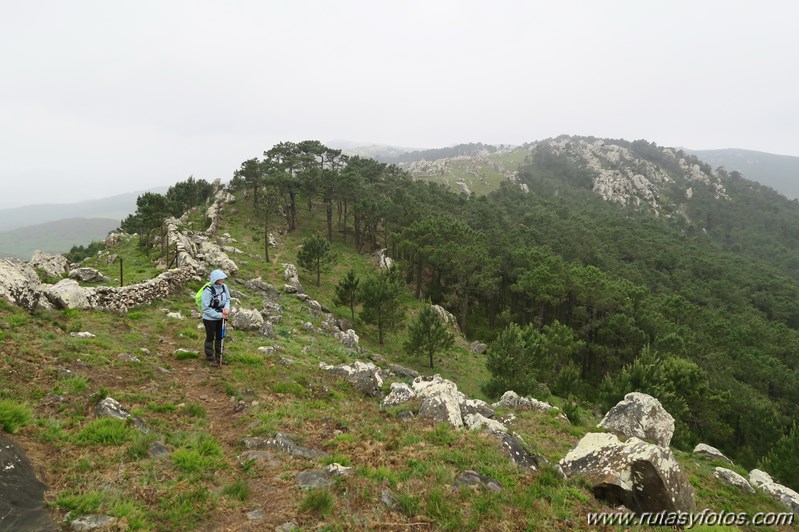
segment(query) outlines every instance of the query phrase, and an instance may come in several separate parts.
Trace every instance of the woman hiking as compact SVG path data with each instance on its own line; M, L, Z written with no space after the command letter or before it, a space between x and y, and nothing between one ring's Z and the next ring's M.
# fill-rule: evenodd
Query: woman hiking
M223 320L227 319L230 309L230 292L223 280L228 276L222 271L217 269L210 272L210 286L203 290L202 297L202 317L206 333L204 348L206 361L215 364L219 364L221 359ZM227 365L227 359L221 362Z

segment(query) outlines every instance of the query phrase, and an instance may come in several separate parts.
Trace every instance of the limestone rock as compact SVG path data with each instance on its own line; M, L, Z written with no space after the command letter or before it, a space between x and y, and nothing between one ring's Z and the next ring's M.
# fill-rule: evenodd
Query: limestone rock
M456 427L463 427L463 421L459 406L464 396L458 390L456 384L435 374L433 378L419 377L413 380L412 387L421 401L419 412L419 417L425 417L437 422L446 422Z
M430 305L433 309L439 316L445 324L453 328L457 331L460 332L459 326L456 317L451 313L445 309L441 306L437 305Z
M553 410L557 410L557 408L548 403L537 400L533 398L523 397L519 396L516 392L509 390L504 393L498 402L492 404L493 408L498 408L503 407L517 409L546 411Z
M620 504L639 514L643 512L678 511L691 511L694 507L694 491L685 473L668 447L648 443L635 437L621 443L616 435L605 433L588 433L558 464L566 477L582 475L593 485L594 495L614 506Z
M381 402L381 406L396 406L409 401L416 397L416 394L407 384L399 382L395 382L391 384L391 390L388 396L385 397Z
M751 494L756 493L754 489L744 477L733 471L722 467L716 467L714 471L714 477L718 479L722 482L739 488L746 492Z
M93 268L81 267L70 271L68 275L70 279L76 279L82 282L108 282L109 278L105 276L99 271Z
M324 471L318 470L310 470L308 471L302 471L296 475L295 480L298 486L303 489L315 489L327 487L333 484L334 482L333 478Z
M752 486L765 492L782 503L789 510L799 515L799 493L790 488L776 482L772 478L768 473L758 469L755 469L749 472L749 481Z
M36 250L33 254L31 260L27 263L32 268L40 270L50 277L59 278L63 277L70 271L70 262L62 255L55 255Z
M82 309L87 309L91 307L88 294L91 294L91 289L82 288L75 279L63 279L54 285L45 287L44 292L45 297L57 308Z
M328 456L323 452L298 445L288 436L278 432L274 438L263 439L261 438L246 438L244 441L245 446L251 450L277 449L292 456L310 459L319 459Z
M349 349L357 351L359 348L359 337L352 328L345 331L338 331L333 334L333 336Z
M465 419L465 417L470 414L479 414L484 417L489 419L495 417L495 412L490 408L488 404L481 400L475 399L463 399L460 404L460 410Z
M228 324L235 329L243 331L250 331L259 330L264 324L264 318L258 310L253 309L233 308L228 318Z
M464 415L464 423L471 431L483 429L495 433L507 433L507 427L498 421L487 418L478 413Z
M81 532L86 531L111 531L117 529L117 518L111 516L94 514L90 515L84 515L77 518L70 523L70 527L72 530Z
M466 470L460 474L454 483L455 487L467 486L468 487L483 487L494 492L500 492L503 488L501 483L495 479L481 474L473 470Z
M638 392L631 392L608 412L598 426L611 430L626 436L652 441L658 445L667 447L670 443L674 430L674 419L662 406L658 400L649 395Z
M693 454L696 454L708 457L712 459L725 461L730 464L734 463L720 451L714 447L703 443L699 443L693 450Z
M475 341L470 344L469 349L471 352L475 353L480 354L484 353L487 349L487 344L476 341Z
M29 311L33 310L39 307L52 308L48 300L42 295L39 277L33 268L18 259L0 259L0 297Z
M523 441L520 436L515 434L500 434L500 443L503 451L517 467L534 472L538 470L543 459L537 456L532 454L525 449Z
M343 377L347 381L351 383L356 389L367 395L374 396L379 396L383 381L379 374L379 368L373 364L357 361L350 365L343 365L331 366L321 362L318 366L322 369Z

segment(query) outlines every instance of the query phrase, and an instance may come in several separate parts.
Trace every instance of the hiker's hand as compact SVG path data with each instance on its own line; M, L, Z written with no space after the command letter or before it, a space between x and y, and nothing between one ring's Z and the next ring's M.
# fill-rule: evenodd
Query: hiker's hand
M223 317L226 318L227 318L229 314L229 310L228 308L224 308L222 311Z

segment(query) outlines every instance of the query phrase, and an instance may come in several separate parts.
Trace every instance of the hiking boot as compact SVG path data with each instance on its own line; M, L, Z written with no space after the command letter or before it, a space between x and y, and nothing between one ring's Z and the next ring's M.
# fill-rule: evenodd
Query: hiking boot
M221 365L228 365L229 363L229 362L227 358L222 358L221 361ZM215 361L215 363L219 365L220 364L220 360L218 357Z

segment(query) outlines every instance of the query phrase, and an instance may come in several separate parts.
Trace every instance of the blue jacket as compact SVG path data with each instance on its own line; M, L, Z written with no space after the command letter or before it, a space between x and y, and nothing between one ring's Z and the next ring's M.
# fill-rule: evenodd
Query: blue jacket
M210 288L203 289L202 300L202 318L205 320L221 320L223 317L221 310L223 308L230 309L230 294L229 290L225 284L219 285L215 285L216 281L228 277L220 270L213 270L210 275ZM220 310L216 310L210 306L213 298L217 298L220 304Z

